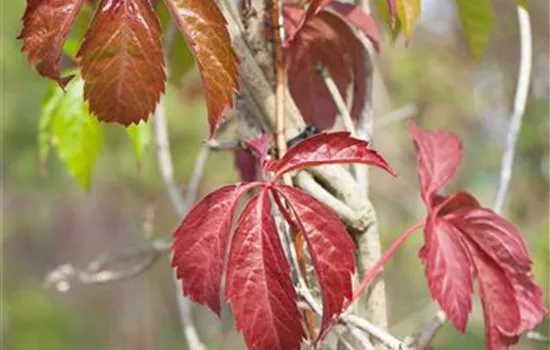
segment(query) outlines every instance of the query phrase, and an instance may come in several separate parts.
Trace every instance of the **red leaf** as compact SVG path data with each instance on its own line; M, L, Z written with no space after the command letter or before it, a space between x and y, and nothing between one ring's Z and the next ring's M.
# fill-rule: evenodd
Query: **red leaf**
M251 140L244 140L243 142L256 158L262 165L267 161L268 151L271 145L271 138L270 134L266 133L262 133L258 138Z
M344 98L348 97L348 86L353 83L353 101L351 111L351 115L354 120L358 119L364 107L366 88L364 76L366 75L365 60L365 49L348 24L342 17L329 11L321 11L302 26L296 26L304 12L301 8L287 4L283 8L285 28L290 38L285 44L285 50L287 56L289 89L296 103L306 122L315 126L322 131L332 127L338 112L335 102L323 79L317 71L319 63L327 69L338 88L339 92Z
M330 3L333 1L331 0L311 0L306 10L306 12L304 18L304 22L306 22L314 17L325 7Z
M376 50L379 50L379 36L378 27L373 17L363 11L359 6L340 2L336 1L331 1L330 8L334 10L344 17L352 24L363 33L372 43Z
M180 30L186 37L198 65L203 82L209 115L210 135L214 134L215 130L223 120L226 110L233 105L233 94L238 91L238 73L237 68L238 62L237 57L231 45L230 37L226 27L226 22L215 1L211 0L164 0Z
M220 286L224 263L225 251L236 206L243 195L250 190L261 185L260 183L250 183L248 184L236 184L223 187L209 194L196 204L192 210L188 213L174 233L172 266L175 267L177 277L182 280L184 293L192 300L201 304L205 304L219 316L220 310Z
M164 61L161 44L161 27L158 19L148 0L102 0L98 7L93 20L85 35L82 45L77 55L83 78L85 82L84 95L89 102L91 111L101 120L109 122L116 122L126 125L148 119L165 89Z
M426 265L425 272L431 294L454 325L461 333L465 331L468 315L471 310L471 296L473 292L472 269L470 258L460 238L460 234L455 227L436 217L429 217L425 230L425 245L423 249L423 259Z
M57 81L63 89L71 79L72 76L61 77L59 66L64 44L68 34L84 1L82 0L27 0L27 4L23 18L23 28L18 37L23 43L22 51L26 54L30 65L34 67L40 75Z
M471 253L474 258L475 266L484 313L485 329L485 341L487 350L493 350L508 349L512 344L516 343L519 333L517 332L520 321L520 316L512 285L500 266L489 257L471 245Z
M292 283L290 273L290 268L282 248L276 225L271 210L271 206L267 190L263 189L261 193L253 197L244 209L236 226L228 261L225 296L227 301L231 304L235 316L237 328L242 331L249 349L299 349L301 341L305 336L297 303L297 296Z
M444 132L434 132L424 131L417 127L415 123L411 121L409 124L411 135L413 139L417 155L417 164L422 196L428 207L433 207L433 196L443 187L449 182L454 175L462 159L462 142L458 137L450 133Z
M345 302L351 299L352 293L351 276L355 270L355 246L346 229L334 213L313 197L293 187L278 185L273 188L284 197L298 221L292 223L303 232L321 289L323 308L322 322L318 339L323 338L337 315L341 312Z
M436 192L450 181L461 159L461 142L457 137L447 133L422 131L411 122L411 133L415 143L418 160L418 170L422 193L429 213L425 233L426 240L419 256L426 265L426 274L432 295L437 301L458 330L464 331L468 314L471 307L470 295L471 291L472 265L478 280L484 313L487 348L491 350L507 349L518 340L520 334L539 323L547 312L542 291L534 282L531 270L531 262L527 248L520 233L512 224L489 209L482 208L475 198L464 192L455 193L447 198L441 196Z
M463 235L475 244L476 248L480 250L497 263L507 276L514 288L521 318L518 334L533 327L540 322L546 312L542 290L533 282L531 271L531 262L527 248L519 231L512 224L488 209L479 207L474 209L458 210L449 215L446 219L460 229Z
M236 167L239 171L241 180L245 182L251 182L256 179L257 171L258 170L256 157L248 150L239 148L235 150L234 155L234 163Z
M271 162L267 166L267 170L275 172L275 179L290 171L301 169L305 167L327 164L344 164L359 163L378 166L393 175L394 173L385 160L375 151L367 148L368 142L351 137L348 132L334 132L330 133L324 133L315 135L304 140L291 147L280 160Z

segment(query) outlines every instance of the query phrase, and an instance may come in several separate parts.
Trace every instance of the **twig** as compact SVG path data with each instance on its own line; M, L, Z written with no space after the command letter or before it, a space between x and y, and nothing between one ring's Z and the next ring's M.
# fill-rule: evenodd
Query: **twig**
M435 317L431 321L431 322L424 327L415 337L413 344L415 350L422 350L428 348L438 330L444 325L447 319L445 314L442 310L438 310Z
M501 213L511 178L515 151L517 140L521 127L523 115L525 111L530 82L532 59L532 40L530 19L527 10L521 6L517 6L517 11L520 33L520 63L516 91L513 108L513 112L509 121L501 167L500 176L493 207L496 213Z
M385 115L379 118L378 121L375 121L375 128L377 129L384 128L392 124L397 122L411 117L418 113L418 107L414 104L408 104L392 111Z
M332 97L334 101L345 126L346 130L350 132L352 136L356 136L356 132L354 124L351 116L348 110L346 103L343 98L339 91L337 86L332 77L329 71L325 67L318 63L316 69L319 75L323 78L324 82Z
M85 285L92 284L101 284L124 280L138 275L150 268L160 257L170 249L170 241L166 240L155 240L146 246L132 249L128 251L110 255L102 254L88 264L86 268L80 269L70 264L64 264L59 266L50 272L45 278L45 287L54 286L59 292L67 292L71 287L71 283L74 282ZM118 270L110 268L110 266L125 263L135 262L137 259L139 262L126 269Z
M213 139L205 140L204 144L213 151L233 150L241 148L241 144L240 142L235 140L225 141L221 141Z
M526 338L529 340L533 341L546 343L550 343L550 337L546 336L534 331L530 331L526 333Z
M173 166L169 143L164 102L165 97L162 97L156 109L153 117L155 133L156 150L159 167L165 188L173 208L180 219L184 217L188 209L187 204L183 199L179 191L173 176ZM194 350L200 350L205 349L198 336L191 317L190 306L190 301L183 296L182 285L173 273L173 281L175 285L177 302L181 324L189 349ZM171 21L166 32L164 46L166 59L173 42L177 28ZM204 162L199 162L200 168L194 172L192 183L195 183L195 176L202 176ZM191 188L186 195L196 197L196 193L191 192L197 190L197 186ZM201 150L209 151L208 147L203 146Z

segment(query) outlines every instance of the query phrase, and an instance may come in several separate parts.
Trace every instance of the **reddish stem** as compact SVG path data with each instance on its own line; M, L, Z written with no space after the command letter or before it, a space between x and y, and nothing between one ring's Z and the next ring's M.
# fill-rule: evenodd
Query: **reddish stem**
M374 278L380 271L383 266L408 237L418 229L424 226L424 221L420 221L415 224L411 227L402 233L391 245L388 249L372 268L368 270L356 290L355 290L351 299L348 303L346 307L352 304L359 297Z

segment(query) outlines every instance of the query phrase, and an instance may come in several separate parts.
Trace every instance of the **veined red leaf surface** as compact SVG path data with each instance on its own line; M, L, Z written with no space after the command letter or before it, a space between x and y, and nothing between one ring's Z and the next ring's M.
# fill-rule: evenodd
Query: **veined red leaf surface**
M261 193L253 197L248 203L237 222L229 256L226 278L225 298L231 304L235 317L237 327L244 335L248 348L261 350L274 349L287 350L299 349L305 335L301 322L301 318L297 303L297 295L291 280L289 264L285 256L271 209L270 201L267 189L263 189Z
M410 132L416 149L418 174L420 182L421 193L424 200L429 207L433 207L432 196L438 192L441 188L448 184L454 175L462 159L462 143L460 139L451 133L443 132L430 132L424 131L417 127L415 123L410 122L409 125Z
M100 120L127 125L148 119L165 89L164 59L161 44L161 26L149 0L102 0L87 31L78 55L82 76L85 82L84 95L89 102L90 109Z
M375 151L368 148L368 142L351 137L348 132L332 132L330 133L324 133L312 136L298 143L289 149L281 159L268 164L266 169L275 173L275 178L278 178L285 173L307 167L328 164L345 164L358 163L378 166L393 175L394 173L385 160Z
M206 305L217 314L220 315L220 285L223 271L225 254L231 228L231 224L238 202L246 192L261 185L260 183L249 183L247 184L236 184L223 187L211 193L198 202L186 216L174 233L172 266L175 267L177 277L182 281L184 293L193 301Z
M516 343L519 337L518 326L520 323L520 314L512 285L502 269L498 264L473 246L470 253L474 256L475 267L484 314L485 330L485 341L487 350L496 350L507 349L512 345Z
M427 225L425 231L426 243L423 249L423 259L426 265L425 272L431 294L435 297L448 318L461 333L465 331L469 312L471 311L471 297L473 290L472 265L468 254L455 227L442 220L435 218L428 218L427 222L433 221Z
M460 229L463 235L469 239L475 245L471 245L484 253L477 256L486 256L495 261L506 275L515 290L516 298L520 313L521 323L519 327L518 334L535 326L544 316L546 312L542 290L533 281L531 270L531 260L526 246L520 233L515 226L489 209L480 207L469 210L458 210L454 213L449 215L446 219Z
M341 312L345 302L351 299L352 293L351 276L355 270L355 246L345 227L332 211L327 208L315 198L293 187L282 185L278 185L273 188L285 199L296 218L295 226L303 232L321 290L323 307L322 323L318 339L322 339L330 327L335 317Z
M237 57L231 45L230 37L226 27L225 19L214 0L164 0L180 30L186 37L199 67L199 71L202 77L209 115L210 135L212 136L215 130L223 120L226 110L232 106L234 93L238 91L238 84Z
M425 265L430 292L459 331L464 331L470 307L471 281L474 275L478 280L485 321L486 345L489 350L504 350L515 344L522 333L540 323L547 312L542 291L534 282L531 270L531 260L523 238L515 226L489 209L483 208L474 197L465 192L458 192L446 198L436 193L450 181L458 166L462 156L460 139L450 133L422 131L411 122L410 129L416 148L421 191L428 210L428 218L425 229L425 244L419 255Z
M365 49L349 25L341 16L327 10L322 10L303 23L299 23L304 15L304 10L296 5L285 4L283 8L285 31L290 34L285 44L285 53L287 57L289 90L306 122L315 126L321 131L332 127L338 112L335 102L323 79L318 72L319 64L329 72L341 95L348 98L347 87L353 83L353 101L351 111L352 119L357 120L364 107L366 87L364 78L366 74L365 61Z
M23 43L22 50L27 57L30 65L32 66L43 76L57 81L63 89L73 76L61 77L59 66L64 44L77 15L81 8L85 0L27 0L27 4L23 18L23 28L18 37Z

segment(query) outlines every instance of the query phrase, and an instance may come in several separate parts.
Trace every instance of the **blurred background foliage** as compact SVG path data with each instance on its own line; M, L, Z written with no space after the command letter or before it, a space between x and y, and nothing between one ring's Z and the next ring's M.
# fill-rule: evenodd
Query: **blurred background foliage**
M146 145L140 158L122 126L100 125L102 136L88 191L82 189L52 152L45 163L40 162L38 129L44 98L52 85L28 68L16 38L25 1L3 1L0 63L2 71L2 155L1 160L2 212L2 345L8 350L111 349L183 349L185 342L180 331L171 274L167 256L139 277L109 285L75 286L64 294L43 288L43 278L55 266L67 262L83 267L101 252L116 252L142 243L148 239L168 236L178 222L165 196L152 145ZM424 1L419 23L409 44L402 39L393 40L385 27L375 83L375 125L374 146L384 154L400 176L395 180L376 170L371 172L371 195L378 213L384 247L425 213L418 192L413 150L404 121L383 125L389 111L411 104L418 108L415 118L424 127L450 130L464 138L465 154L459 174L448 190L463 188L475 194L485 205L490 206L494 197L506 127L513 96L518 64L518 27L513 3L494 1L495 21L488 49L480 60L474 62L468 52L453 3L449 0ZM550 256L549 235L549 53L548 0L534 0L530 2L534 38L533 78L505 214L522 230L532 253L536 278L548 294ZM176 177L184 192L201 142L207 135L206 113L198 75L182 39L178 37L170 64L172 75L167 95L167 110ZM416 233L387 265L385 273L392 331L403 337L417 330L434 315L417 253L422 241L421 233ZM201 337L211 349L242 349L242 341L229 324L222 324L206 309L195 306L194 313ZM475 303L467 334L461 337L451 326L446 326L433 343L435 349L483 349L483 328L479 302ZM239 179L230 153L217 152L211 155L201 186L201 195L227 182ZM91 12L83 13L65 49L74 53ZM522 340L519 349L546 349L545 345ZM143 228L146 217L153 217L153 234ZM547 320L538 329L548 335Z

